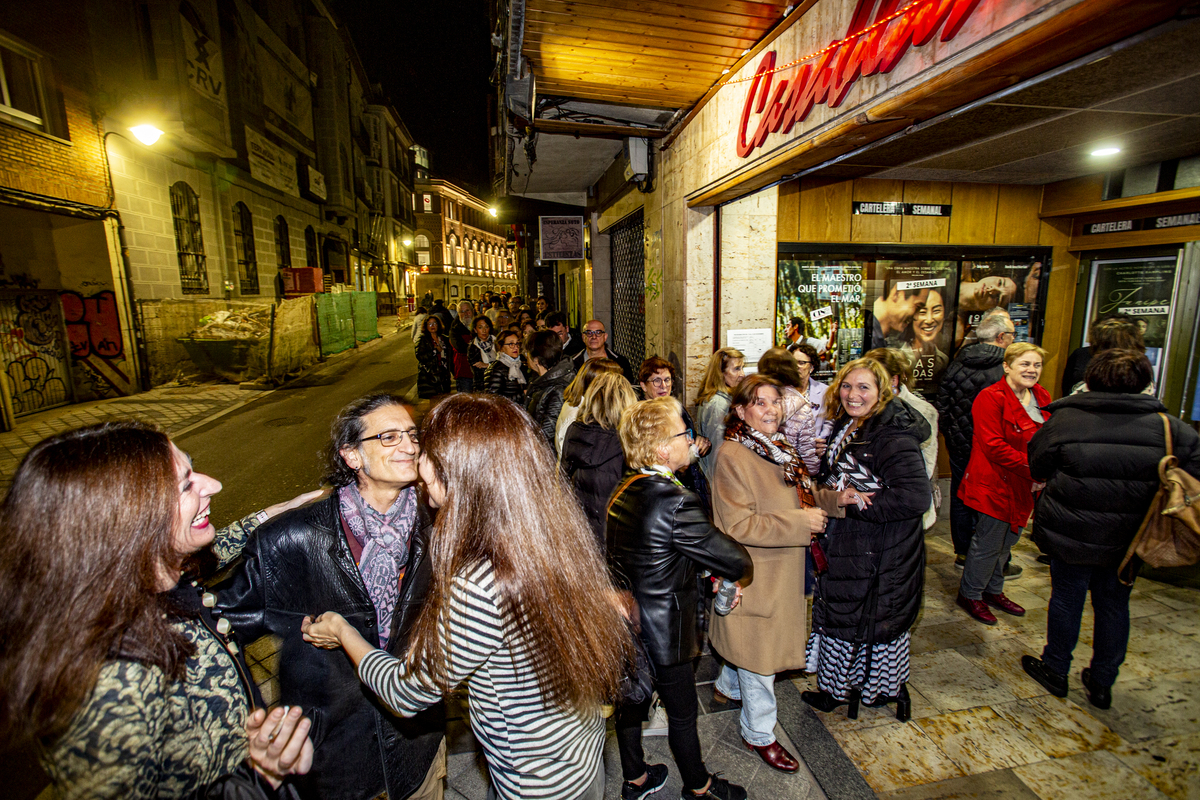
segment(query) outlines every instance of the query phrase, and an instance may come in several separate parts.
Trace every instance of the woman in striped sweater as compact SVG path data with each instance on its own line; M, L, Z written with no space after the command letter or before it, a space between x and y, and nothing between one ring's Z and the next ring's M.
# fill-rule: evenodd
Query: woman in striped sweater
M431 505L439 509L431 540L433 576L426 603L416 623L409 652L402 661L371 647L339 615L329 612L303 623L304 639L320 647L343 647L363 682L397 713L408 716L434 703L465 680L468 686L471 725L485 752L495 797L601 800L604 786L602 752L605 729L599 706L615 695L631 640L615 603L613 587L584 515L560 475L543 436L524 412L508 400L491 395L455 395L434 408L426 419L419 468Z

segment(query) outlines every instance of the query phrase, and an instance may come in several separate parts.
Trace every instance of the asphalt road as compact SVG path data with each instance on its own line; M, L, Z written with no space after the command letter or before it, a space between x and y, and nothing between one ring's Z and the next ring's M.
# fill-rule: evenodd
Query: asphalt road
M396 393L416 401L416 363L412 340L406 331L362 351L343 356L211 423L179 436L175 442L192 457L194 468L223 482L223 490L212 502L212 519L217 528L263 507L318 487L321 474L320 451L328 439L330 423L343 407L357 397L380 391Z

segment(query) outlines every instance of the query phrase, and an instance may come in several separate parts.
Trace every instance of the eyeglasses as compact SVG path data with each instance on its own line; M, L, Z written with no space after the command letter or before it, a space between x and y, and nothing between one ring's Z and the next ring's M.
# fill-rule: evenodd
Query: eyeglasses
M798 366L806 366L811 367L814 363L810 360L797 360L796 362Z
M660 388L671 385L672 381L671 377L661 378L656 377L650 379L648 382L653 385Z
M359 440L360 444L370 440L378 440L383 447L394 447L401 443L401 442L406 435L414 445L419 445L419 434L416 429L405 431L386 431L379 434L363 438Z
M606 331L602 330L586 330L581 333L584 337L594 338L602 336L606 334Z
M694 437L693 429L689 428L684 431L670 438L677 438L681 436L686 436L691 441Z

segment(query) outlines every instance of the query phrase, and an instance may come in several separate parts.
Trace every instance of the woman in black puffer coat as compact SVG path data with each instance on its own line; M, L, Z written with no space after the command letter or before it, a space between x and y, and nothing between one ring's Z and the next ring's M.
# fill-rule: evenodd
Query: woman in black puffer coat
M504 397L524 407L525 395L530 378L521 358L521 339L517 333L509 331L496 336L496 359L489 364L484 372L484 377L482 391Z
M828 571L818 575L813 606L813 625L807 653L808 671L817 673L819 691L801 693L807 703L825 712L849 701L851 718L856 717L858 700L877 707L895 701L899 720L909 718L910 704L906 683L909 672L909 630L918 615L922 597L925 557L921 517L930 504L931 492L919 445L929 434L929 424L905 403L894 400L885 368L872 359L859 359L843 367L826 393L827 417L835 421L819 474L822 484L848 492L848 499L865 498L844 507L844 518L832 518L820 545L828 560Z
M1077 642L1084 603L1090 588L1096 618L1091 666L1081 672L1089 702L1102 709L1111 706L1111 689L1125 655L1128 640L1130 587L1119 582L1117 568L1140 526L1159 485L1157 464L1166 453L1162 414L1167 410L1155 397L1139 393L1152 381L1152 368L1145 355L1134 349L1112 349L1094 355L1084 375L1088 391L1062 398L1048 406L1053 415L1031 439L1028 450L1031 475L1046 485L1036 507L1031 537L1050 558L1052 593L1047 624L1047 640L1041 659L1025 655L1021 661L1026 672L1053 694L1066 698L1072 652ZM1174 453L1183 469L1200 478L1200 444L1196 432L1176 417L1168 417Z
M605 552L604 530L607 503L625 471L625 459L617 429L621 413L637 399L629 383L620 372L613 373L603 372L595 377L581 400L578 417L568 428L562 448L561 465L563 472L573 486L597 540L599 551Z
M416 349L416 356L418 363L418 396L423 399L450 393L453 355L449 338L444 334L440 317L432 313L424 322L425 329L419 338Z

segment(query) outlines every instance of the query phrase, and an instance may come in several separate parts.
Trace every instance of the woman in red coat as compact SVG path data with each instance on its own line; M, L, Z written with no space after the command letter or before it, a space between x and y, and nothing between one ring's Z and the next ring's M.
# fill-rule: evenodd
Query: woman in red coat
M1033 510L1035 492L1043 487L1031 478L1027 452L1028 442L1049 416L1042 408L1051 402L1051 396L1039 384L1045 351L1031 343L1016 343L1007 348L1004 355L1004 378L980 392L972 407L973 437L971 457L958 494L965 505L979 513L979 518L966 560L957 601L976 620L993 626L997 621L989 606L1017 616L1024 616L1025 610L1003 594L1003 568Z

